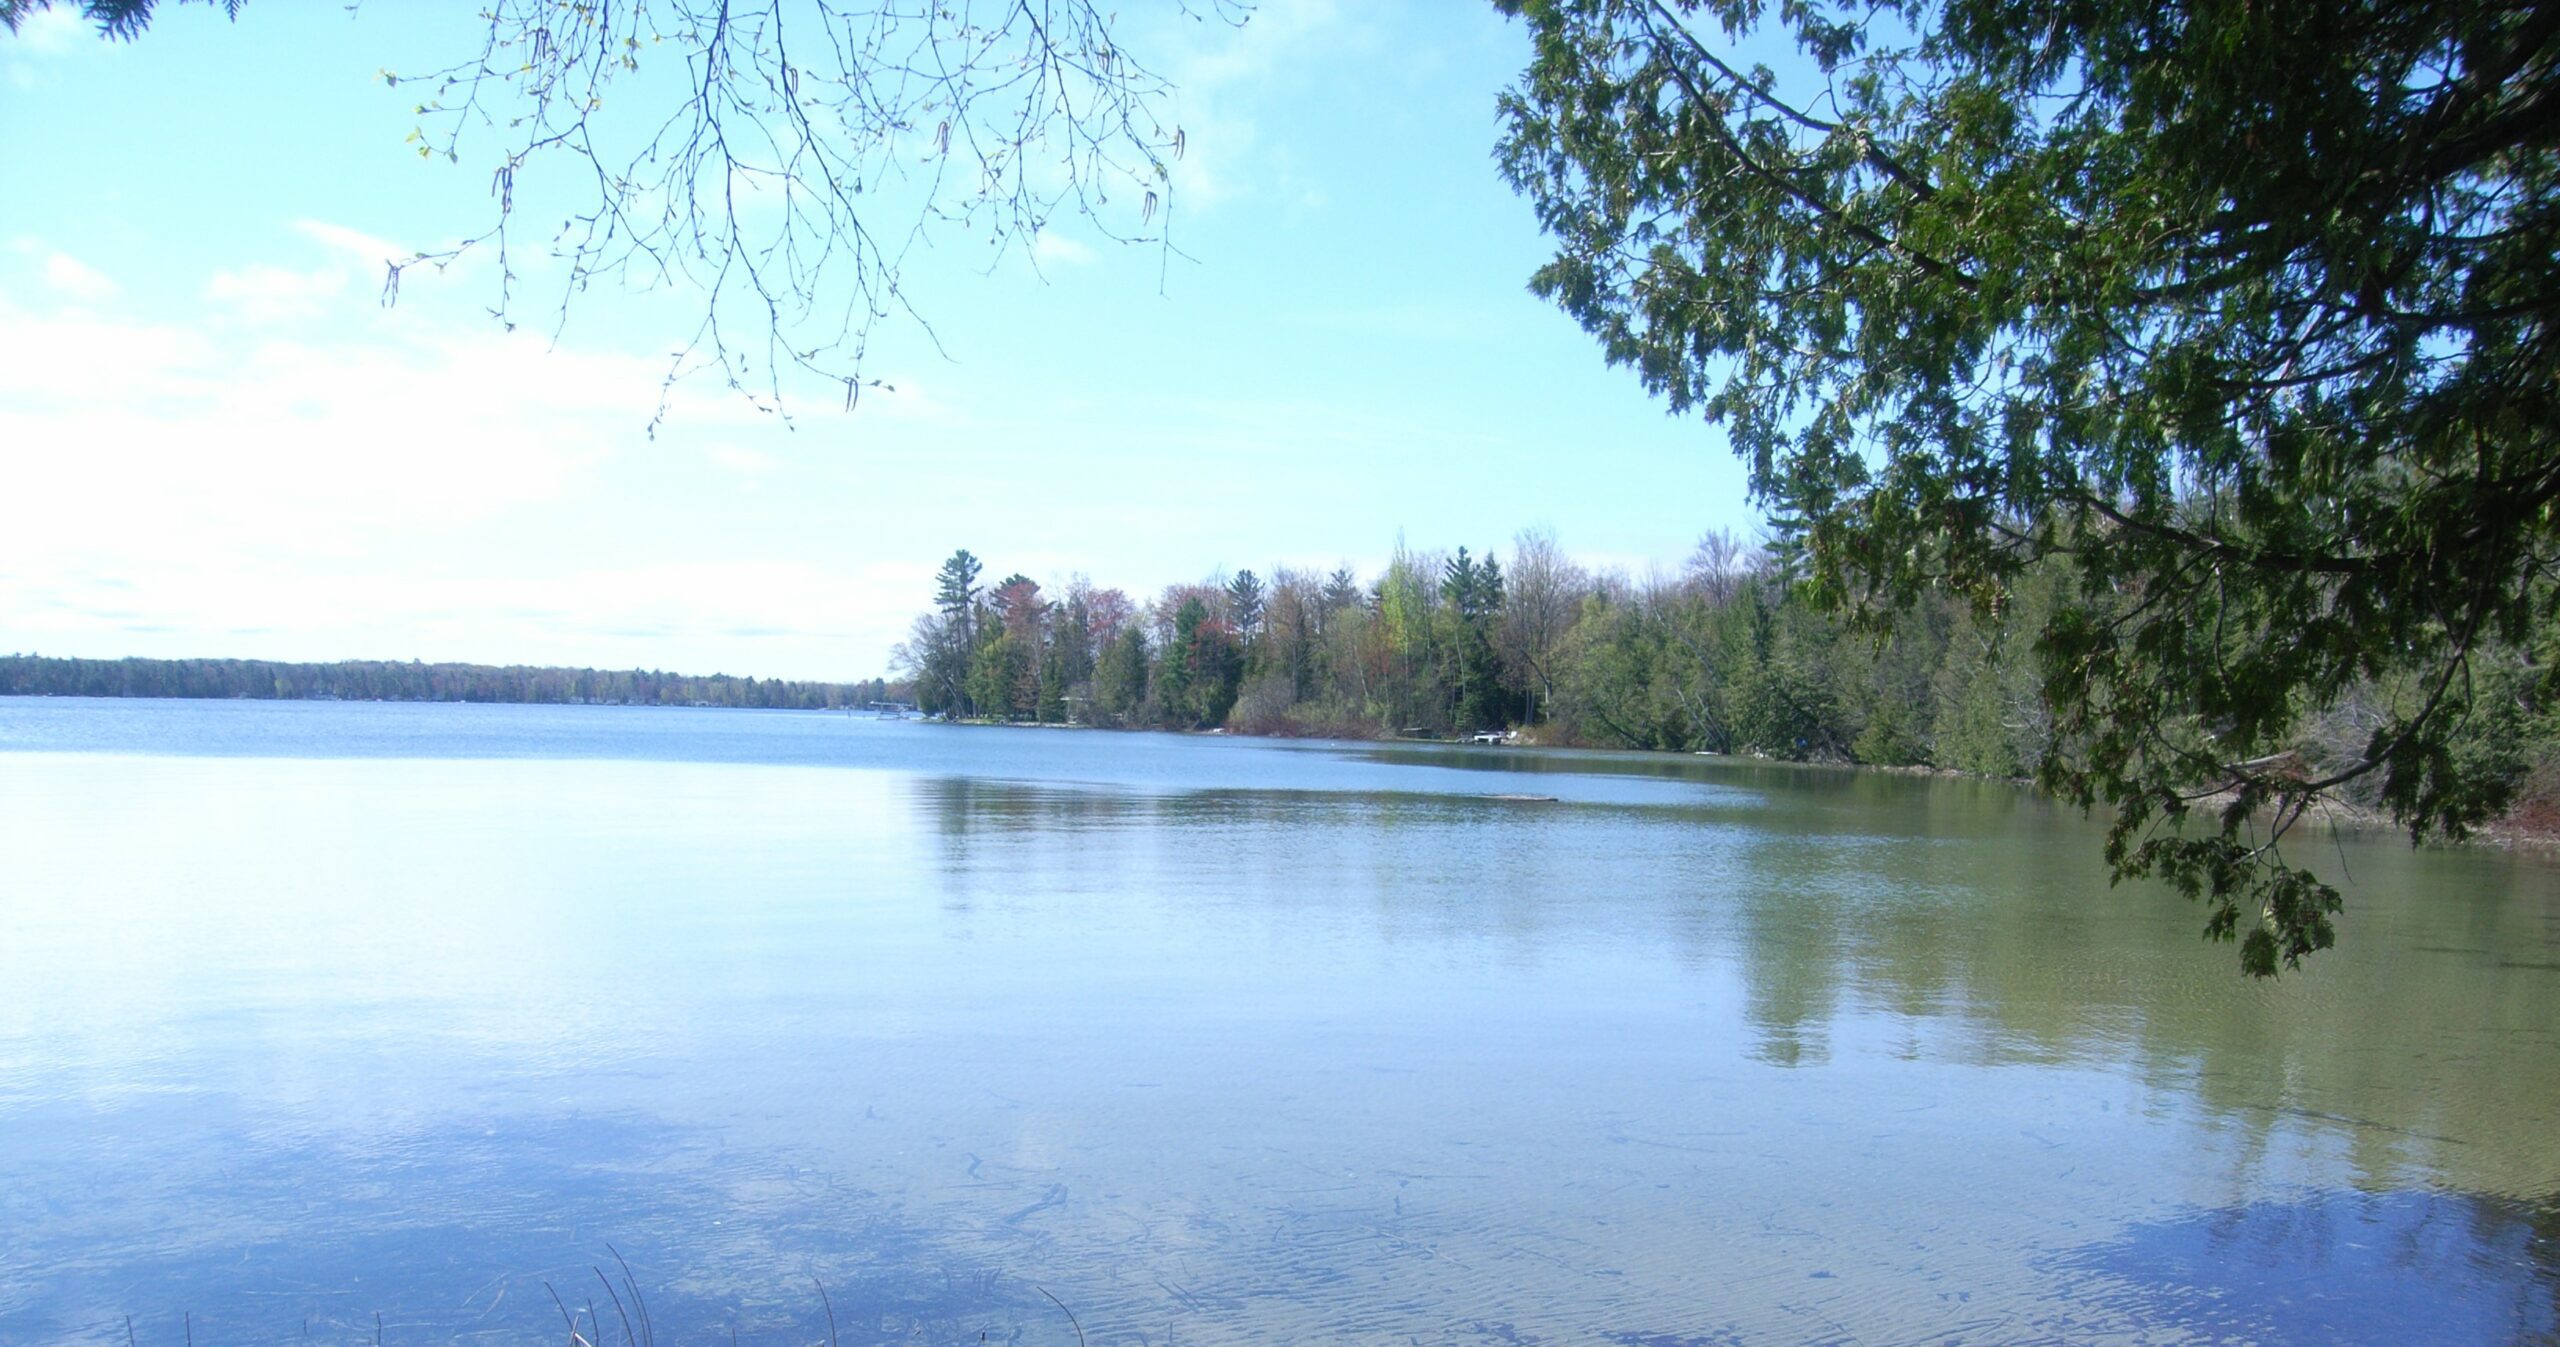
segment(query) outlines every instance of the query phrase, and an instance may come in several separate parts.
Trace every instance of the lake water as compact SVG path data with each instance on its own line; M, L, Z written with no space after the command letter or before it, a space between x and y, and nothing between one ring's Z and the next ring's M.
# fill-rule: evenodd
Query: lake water
M2010 787L1694 759L979 729L777 712L0 699L0 1343L147 1343L371 1342L407 1343L568 1341L560 1301L590 1339L648 1317L657 1343L817 1341L928 1343L1609 1343L2560 1343L2560 872L2546 859L2315 836L2297 847L2351 887L2338 949L2275 983L2248 983L2182 900L2104 881L2092 825Z

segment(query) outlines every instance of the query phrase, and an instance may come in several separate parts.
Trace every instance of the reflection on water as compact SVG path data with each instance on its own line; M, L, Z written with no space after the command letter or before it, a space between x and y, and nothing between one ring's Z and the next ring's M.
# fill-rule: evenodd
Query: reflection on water
M2560 887L2543 861L2328 838L2316 861L2352 881L2340 948L2299 978L2244 984L2175 898L2106 886L2090 825L2007 787L1681 758L984 731L769 713L1 702L0 943L0 1341L175 1340L184 1310L203 1344L365 1334L380 1311L389 1341L522 1341L596 1308L618 1334L619 1249L664 1338L805 1342L824 1333L823 1278L845 1342L1075 1341L1054 1292L1094 1342L1351 1340L1629 1343L2560 1340Z
M2055 1273L2074 1298L2121 1304L2127 1317L2152 1328L2266 1344L2549 1341L2560 1337L2560 1194L2529 1205L2483 1195L2322 1192L2289 1201L2268 1200L2136 1224L2119 1236L2055 1260Z

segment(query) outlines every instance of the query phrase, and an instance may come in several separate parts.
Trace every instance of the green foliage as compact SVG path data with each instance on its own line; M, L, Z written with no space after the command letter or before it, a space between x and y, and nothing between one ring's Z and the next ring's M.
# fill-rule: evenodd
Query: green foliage
M1095 673L1094 694L1097 715L1106 724L1127 725L1139 722L1150 694L1150 669L1149 654L1143 632L1134 624L1125 627L1105 650Z
M296 664L249 660L171 659L92 660L0 655L0 695L286 700L339 700L698 706L777 709L826 709L908 699L911 688L877 679L847 684L676 674L662 671L375 661Z
M1951 633L1946 655L1932 684L1939 762L1957 770L1988 777L2013 778L2025 775L2032 767L2008 716L2013 705L2004 675L2013 663L2014 644L1997 628L1987 630L1967 619Z
M2109 744L2053 693L2072 623L2103 619L2082 556L2054 554L2023 563L1985 599L1942 582L1892 602L1824 603L1818 579L1791 577L1813 554L1771 555L1711 534L1681 577L1638 583L1573 567L1540 535L1526 535L1510 576L1493 558L1396 549L1385 572L1365 590L1347 569L1322 577L1281 568L1256 585L1260 631L1249 645L1235 631L1235 581L1170 586L1141 621L1122 595L1073 582L1064 606L1038 603L1038 585L1016 576L974 610L979 638L958 714L1061 720L1079 669L1091 670L1082 716L1094 724L1343 736L1532 727L1542 742L1960 770L1994 778L2060 780L2108 769ZM2211 830L2181 835L2165 862L2130 854L2145 841L2116 830L2108 854L2122 873L2149 873L2209 902L2210 932L2239 941L2245 968L2262 973L2315 948L2335 895L2267 857L2247 830L2285 823L2286 799L2234 790L2209 800ZM2560 823L2560 710L2544 692L2548 658L2502 642L2474 652L2440 740L2444 772L2475 782L2536 783L2535 806ZM2278 782L2339 776L2441 685L2405 668L2349 685L2255 770ZM2350 800L2388 808L2379 774L2348 775ZM2262 906L2263 922L2245 929L2229 896L2245 887ZM1540 640L1517 639L1531 604L1553 609ZM918 632L943 639L965 610L922 616ZM2187 708L2174 730L2193 734L2202 717ZM2284 930L2311 942L2289 949Z
M931 714L972 715L978 703L972 678L981 628L981 593L977 583L983 564L965 549L957 550L937 572L934 596L935 609L917 620L910 639L892 657L912 675L917 686L920 707Z
M1010 720L1031 718L1035 709L1035 700L1022 696L1022 686L1033 665L1033 655L1026 645L1011 632L996 628L989 640L982 642L972 657L966 686L969 703L978 715Z
M164 0L76 0L76 4L64 3L63 8L77 7L83 18L94 26L103 38L129 40L138 37L147 29L154 12ZM0 0L0 25L15 35L26 20L39 11L55 8L58 0ZM219 5L230 19L237 19L245 0L199 0L209 5ZM166 0L170 4L183 3L188 0Z
M1503 602L1503 579L1497 560L1489 555L1481 563L1473 561L1463 545L1444 566L1440 592L1444 602L1441 610L1445 631L1439 644L1448 663L1446 678L1452 693L1451 727L1463 733L1499 725L1510 712L1493 641Z
M1877 639L1835 639L1839 686L1852 730L1849 754L1860 762L1894 766L1935 765L1933 682L1948 649L1948 616L1944 602L1920 605Z
M1602 592L1585 598L1579 619L1569 630L1558 652L1559 675L1555 696L1562 721L1580 737L1617 747L1676 749L1713 746L1723 752L1723 739L1702 737L1696 700L1688 695L1683 676L1697 671L1683 663L1663 622L1632 604Z
M1053 642L1042 652L1039 668L1035 719L1044 724L1064 724L1068 718L1063 650L1063 642Z
M1504 105L1503 168L1558 244L1533 282L1670 403L1721 423L1820 598L1872 630L1946 595L2001 625L1966 654L1990 679L1936 679L1963 761L2037 768L2058 795L2110 814L2109 858L2121 876L2156 875L2208 904L2208 935L2242 939L2243 966L2261 975L2330 943L2338 895L2281 854L2286 827L2325 795L2361 789L2417 837L2462 834L2512 798L2521 765L2465 731L2500 699L2528 717L2553 692L2551 565L2560 536L2560 118L2560 24L2547 8L2469 0L2030 6L2012 0L1764 6L1752 0L1502 0L1532 30L1534 61ZM1815 670L1775 639L1741 702L1746 740L1822 722ZM2371 731L2314 772L2295 749L2311 727L2376 688ZM1813 74L1787 79L1730 54L1763 24L1798 48ZM2011 726L2015 671L2034 645L2050 733ZM2004 612L2020 587L2058 560L2072 577L2032 616ZM1869 724L1863 743L1909 753L1906 726ZM2484 672L2504 660L2521 670L2503 691ZM2055 751L2008 755L2037 736Z
M1262 630L1265 605L1265 590L1259 578L1250 570L1241 570L1231 579L1227 587L1229 617L1239 637L1249 640Z
M1173 641L1167 646L1158 682L1158 693L1167 722L1179 728L1210 728L1223 725L1238 696L1243 672L1243 652L1230 627L1210 613L1203 600L1193 596L1183 602L1175 615Z
M981 591L977 584L984 565L965 548L956 551L936 573L935 604L945 615L965 621L978 601Z

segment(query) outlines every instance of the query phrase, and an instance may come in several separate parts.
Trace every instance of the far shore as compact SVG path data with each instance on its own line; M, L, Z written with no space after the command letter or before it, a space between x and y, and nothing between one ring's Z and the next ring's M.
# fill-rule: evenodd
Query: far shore
M1980 781L2037 790L2032 777L1991 777L1954 768L1921 764L1871 764L1835 759L1787 759L1758 754L1727 754L1701 750L1677 751L1575 743L1545 743L1532 736L1489 745L1469 743L1465 738L1412 736L1384 732L1258 733L1223 727L1185 730L1129 729L1085 723L1020 721L983 717L914 716L909 718L956 727L1088 731L1103 733L1168 733L1188 736L1440 746L1492 752L1557 751L1622 753L1655 758L1695 758L1822 771L1847 771L1882 775ZM2505 850L2560 851L2560 816L2545 818L2520 810L2480 826L2462 838L2430 837L2418 846L2482 846ZM2350 833L2405 833L2405 828L2381 810L2325 798L2306 812L2303 821ZM2228 793L2203 796L2194 803L2199 813L2217 809L2230 802Z
M0 679L0 696L110 700L153 698L202 701L365 702L396 704L672 707L682 709L781 710L861 717L891 703L906 707L902 718L958 727L1186 734L1193 736L1415 745L1430 744L1486 751L1602 751L1665 758L1695 757L1821 771L1851 771L1897 776L1957 778L2035 789L2031 777L1994 777L1928 764L1867 764L1836 758L1790 759L1758 754L1735 754L1548 741L1549 727L1512 727L1501 744L1472 745L1464 737L1397 734L1377 726L1337 723L1290 731L1255 731L1226 727L1175 730L918 714L884 682L841 684L795 683L633 671L613 677L662 692L656 699L560 696L351 696L324 692L275 695L272 683L260 691L122 690L114 686L62 689L21 686L25 680ZM2529 798L2508 814L2480 826L2462 838L2430 837L2421 846L2487 846L2505 850L2560 851L2560 812ZM501 686L530 686L538 675L598 672L469 665L267 665L249 661L184 662L229 673L289 669L297 672L353 668L511 675ZM2324 798L2304 818L2329 830L2405 834L2405 829L2382 810ZM0 656L0 673L11 665L146 666L180 661L76 661ZM738 700L721 701L670 695L707 687ZM2228 795L2206 795L2192 803L2200 813L2228 804Z

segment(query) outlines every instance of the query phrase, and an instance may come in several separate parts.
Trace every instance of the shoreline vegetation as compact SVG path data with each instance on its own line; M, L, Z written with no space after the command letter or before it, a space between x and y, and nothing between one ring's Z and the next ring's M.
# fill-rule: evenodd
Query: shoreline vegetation
M1074 574L1053 588L1018 573L985 583L986 566L965 548L949 557L891 666L925 713L966 720L1352 739L1466 739L1489 731L1529 745L1657 750L2038 782L2090 749L2052 714L2041 633L2082 588L2066 557L2043 560L1978 604L1943 586L1892 605L1814 596L1801 523L1780 516L1757 543L1709 532L1680 567L1637 574L1575 562L1548 531L1522 531L1505 554L1410 549L1400 537L1383 572L1365 578L1350 568L1215 572L1142 601ZM2468 706L2449 749L2465 774L2498 781L2510 805L2472 833L2492 842L2560 837L2560 708L2545 704L2530 652L2500 647L2474 653ZM2340 776L2348 783L2317 800L2319 816L2354 826L2398 827L2380 775L2345 772L2432 690L2408 673L2365 678L2306 712L2294 741L2248 768L2306 782ZM2187 804L2210 813L2237 800L2200 781Z
M1509 557L1395 548L1384 572L1364 582L1351 568L1222 573L1170 586L1148 603L1073 575L1056 596L1023 574L982 586L983 563L964 549L943 564L931 607L892 654L892 677L834 682L529 665L0 656L0 695L658 706L800 710L891 708L964 723L1376 741L1458 741L1494 734L1505 747L1639 750L2032 783L2045 757L2074 750L2056 736L2031 638L2065 578L2055 567L2028 576L1993 613L1938 594L1898 612L1846 616L1807 599L1799 547L1782 524L1759 545L1711 532L1678 570L1637 576L1578 565L1541 531L1518 534ZM2560 718L2519 689L2472 725L2469 749L2515 778L2514 806L2472 833L2497 846L2560 846ZM2288 754L2308 773L2353 754L2408 690L2374 684L2343 696ZM2311 816L2357 830L2398 827L2378 799L2325 798ZM2230 803L2206 792L2200 808Z
M289 662L232 659L72 658L16 654L0 656L0 695L176 698L200 700L287 700L629 705L825 710L909 700L904 689L880 679L844 683L568 667L383 661Z

